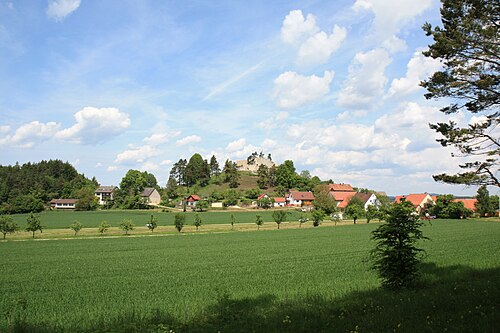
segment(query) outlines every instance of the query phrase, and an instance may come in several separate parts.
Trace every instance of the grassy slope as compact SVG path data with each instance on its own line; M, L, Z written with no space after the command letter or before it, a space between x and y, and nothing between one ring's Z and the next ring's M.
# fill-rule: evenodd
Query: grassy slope
M0 243L1 257L0 289L3 293L0 303L0 313L12 312L7 318L20 318L21 327L37 332L54 332L59 328L72 331L158 331L161 324L178 332L193 331L276 331L340 331L353 330L364 331L457 331L492 331L499 326L500 274L500 223L465 221L435 221L423 231L433 240L422 243L429 255L424 268L425 289L397 293L379 290L376 277L365 260L372 245L368 238L375 225L363 224L343 227L222 234L86 240ZM27 300L26 310L22 310L19 300ZM0 332L7 322L0 318Z

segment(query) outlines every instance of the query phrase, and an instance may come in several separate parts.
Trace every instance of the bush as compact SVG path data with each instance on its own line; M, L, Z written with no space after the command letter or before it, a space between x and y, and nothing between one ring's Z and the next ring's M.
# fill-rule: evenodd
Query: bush
M181 232L185 223L185 215L180 213L176 213L174 217L174 225L178 232Z
M119 228L126 232L125 233L127 236L128 234L128 232L133 230L134 229L134 225L130 219L123 219L119 226Z

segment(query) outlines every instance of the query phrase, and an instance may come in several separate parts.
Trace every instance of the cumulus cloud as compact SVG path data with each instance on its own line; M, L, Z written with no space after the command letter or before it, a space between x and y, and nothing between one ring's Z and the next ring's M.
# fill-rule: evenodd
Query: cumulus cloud
M201 142L201 137L196 135L189 135L191 136L187 136L179 140L177 140L176 144L179 146L181 146L194 143Z
M355 109L368 109L372 107L376 97L381 97L388 80L384 73L386 68L392 61L387 51L380 49L375 49L366 53L360 52L356 54L348 70L348 76L338 96L337 104L343 107Z
M231 152L229 153L239 150L243 149L243 148L246 144L246 139L242 138L239 139L234 141L233 141L228 144L226 148L226 151Z
M329 35L323 31L321 31L308 38L299 48L297 63L304 65L313 64L322 64L327 62L332 54L339 49L347 34L347 29L335 25L331 34Z
M337 51L346 37L348 31L344 28L334 24L331 34L320 30L316 23L315 16L309 13L305 19L301 10L292 10L284 19L281 30L281 37L284 42L299 47L296 63L300 65L312 65L323 64L327 62L332 54Z
M86 107L74 114L74 117L76 122L72 127L62 130L56 134L56 138L76 143L93 144L104 142L124 132L131 124L128 114L120 112L117 108L104 108Z
M284 111L280 112L274 116L268 118L259 122L257 126L265 130L269 131L284 125L285 124L285 120L289 117L289 113Z
M329 93L329 86L334 76L334 71L325 71L323 77L319 77L315 75L308 76L304 76L292 71L287 71L274 80L274 97L279 107L292 109L310 103L314 102L322 98Z
M127 164L142 163L148 159L157 156L161 154L161 152L158 148L148 145L143 145L145 146L136 147L126 150L118 154L114 162L118 164Z
M315 16L309 13L305 19L301 10L292 10L285 18L282 25L281 32L281 36L284 42L291 44L295 44L301 41L311 35L317 32L319 29L316 24Z
M389 0L356 0L352 8L357 12L366 11L371 11L374 15L371 30L376 38L381 41L393 39L395 35L400 32L403 27L432 6L433 0L427 0L416 1L412 0L401 0L397 1Z
M418 84L423 80L428 78L442 66L439 60L434 59L424 56L421 51L416 51L410 60L407 65L406 75L401 78L393 80L390 87L387 95L388 97L395 96L405 96L415 92L422 88Z
M49 2L46 12L49 17L57 21L61 21L67 16L76 10L77 10L80 5L81 1L79 0L53 0Z
M60 124L55 122L42 123L38 121L34 121L24 124L17 128L13 135L9 135L10 130L10 126L2 126L0 133L4 135L4 137L0 139L0 144L5 145L11 145L23 148L31 148L37 143L53 138L60 127Z

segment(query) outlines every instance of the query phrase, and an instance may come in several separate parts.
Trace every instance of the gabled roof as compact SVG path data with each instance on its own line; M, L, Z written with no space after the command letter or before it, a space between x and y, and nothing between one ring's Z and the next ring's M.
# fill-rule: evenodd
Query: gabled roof
M373 194L371 193L367 193L369 194L358 192L360 193L356 193L355 197L359 199L364 204L366 204Z
M349 184L345 184L341 183L343 184L329 184L329 191L333 191L338 192L338 191L345 192L355 192L351 185Z
M114 186L99 186L95 191L95 193L111 193L118 187Z
M189 196L186 200L186 201L191 202L198 201L202 199L198 196L199 195L193 194Z
M472 211L476 211L476 209L475 205L477 201L477 199L473 198L464 198L460 199L454 199L453 202L461 202L464 204L465 208L472 210Z
M286 202L285 198L281 197L275 197L274 200L275 203L286 203Z
M416 206L420 206L423 202L426 197L428 196L431 197L426 193L422 193L424 194L410 194L406 196L396 196L395 201L396 203L400 203L403 198L407 201L411 202L412 204Z
M52 204L77 204L75 203L79 200L77 199L53 199L49 202Z
M151 196L151 195L155 190L155 188L145 188L141 194L141 197L147 197Z
M343 191L345 192L329 192L329 195L333 196L333 198L337 201L342 201L347 200L347 201L355 195L356 195L356 192L347 192Z
M257 201L260 200L265 197L267 197L269 196L265 193L261 194L257 199Z
M290 196L292 196L294 200L302 200L311 201L315 199L314 194L311 192L294 191L290 191Z

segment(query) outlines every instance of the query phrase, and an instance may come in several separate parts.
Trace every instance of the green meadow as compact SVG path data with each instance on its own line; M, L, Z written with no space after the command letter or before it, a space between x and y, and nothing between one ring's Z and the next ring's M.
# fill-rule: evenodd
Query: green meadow
M130 219L137 226L145 225L150 220L150 216L153 215L158 219L158 226L171 226L174 222L174 217L177 212L163 212L156 210L101 210L97 211L46 211L39 214L42 224L48 229L57 229L66 228L76 220L83 224L84 228L96 228L103 221L107 221L112 227L117 227L123 219ZM265 222L269 222L273 221L272 216L273 210L264 210L260 209L251 211L211 211L198 213L201 217L204 224L230 224L230 215L234 214L237 223L254 223L256 218L256 214L260 214ZM26 221L29 214L17 214L12 216L22 229L26 228ZM189 226L193 224L196 213L191 211L186 211L186 222ZM295 210L290 210L289 220L297 221L300 213Z
M500 225L499 221L459 220L436 220L422 229L431 240L419 243L427 252L420 286L416 289L397 292L381 289L376 274L369 269L368 255L373 246L369 235L377 224L363 224L312 228L207 234L190 233L174 235L91 239L7 241L0 242L0 291L0 331L5 332L370 332L440 332L449 331L494 332L500 325Z

